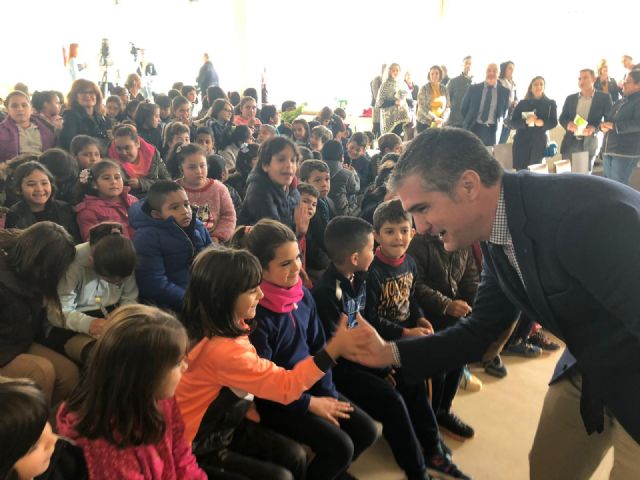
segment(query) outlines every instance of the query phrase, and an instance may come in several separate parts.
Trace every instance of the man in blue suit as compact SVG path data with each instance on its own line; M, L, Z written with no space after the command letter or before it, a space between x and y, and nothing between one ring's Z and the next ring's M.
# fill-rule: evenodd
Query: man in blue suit
M463 128L475 133L487 146L495 145L497 128L507 112L509 105L509 90L498 82L498 66L493 63L488 65L484 82L471 85L468 89L462 101L461 111L463 118Z
M615 461L611 479L639 478L640 462L640 193L607 179L580 175L538 175L527 172L507 174L474 135L456 128L432 129L415 138L398 163L391 181L406 210L413 214L418 232L441 236L447 251L457 251L480 239L485 262L472 314L457 324L432 336L394 343L381 343L349 358L370 366L399 365L407 379L415 380L493 355L498 347L496 340L507 334L520 310L566 342L568 348L557 366L545 400L530 457L531 479L589 479L608 449L613 445Z

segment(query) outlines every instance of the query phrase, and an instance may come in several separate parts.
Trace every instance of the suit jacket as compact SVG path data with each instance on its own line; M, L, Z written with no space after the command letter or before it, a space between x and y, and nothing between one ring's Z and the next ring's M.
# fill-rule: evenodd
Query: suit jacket
M476 121L478 116L485 83L483 82L471 85L467 91L462 101L461 112L463 116L463 128L470 129ZM496 117L496 125L505 115L509 106L509 90L503 86L498 82L496 86L497 90L497 101L495 119Z
M481 358L489 346L512 322L520 310L565 341L576 361L583 378L583 403L608 408L636 441L640 443L640 416L636 413L640 400L640 295L640 200L640 193L620 184L598 177L578 175L537 175L521 171L517 174L504 174L503 183L506 212L518 263L526 285L526 291L515 270L509 263L502 247L483 241L484 267L472 314L454 326L433 336L398 342L404 374L409 379L426 378L432 375ZM564 355L556 375L573 366L571 358ZM593 419L583 415L589 432Z
M593 126L597 132L604 117L611 109L612 103L610 95L596 90L593 97L591 106L587 120L589 126ZM579 93L575 93L567 97L564 103L561 114L559 118L559 122L565 130L567 129L568 123L574 121L579 97ZM566 131L564 136L561 145L560 151L563 153L579 142L572 132Z

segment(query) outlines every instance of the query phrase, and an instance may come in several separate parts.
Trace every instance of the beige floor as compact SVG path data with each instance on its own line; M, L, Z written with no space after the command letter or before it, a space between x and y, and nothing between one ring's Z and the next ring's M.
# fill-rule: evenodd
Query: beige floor
M463 444L444 436L446 442L454 451L454 459L461 469L475 480L526 480L528 476L528 454L534 435L547 384L560 351L537 359L524 359L513 357L504 357L509 373L507 377L499 380L480 372L475 372L484 383L483 389L476 393L459 392L454 403L454 412L474 427L476 432L476 437ZM400 480L406 478L396 465L385 440L381 439L352 466L350 472L362 480ZM592 479L606 480L612 464L612 452L609 453Z

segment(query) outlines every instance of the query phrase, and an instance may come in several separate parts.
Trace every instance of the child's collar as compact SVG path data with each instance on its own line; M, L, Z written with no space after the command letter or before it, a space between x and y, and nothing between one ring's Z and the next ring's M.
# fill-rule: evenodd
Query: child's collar
M402 257L396 258L392 258L385 255L379 245L376 250L376 256L380 261L384 263L395 267L399 267L405 261L406 253L401 256Z

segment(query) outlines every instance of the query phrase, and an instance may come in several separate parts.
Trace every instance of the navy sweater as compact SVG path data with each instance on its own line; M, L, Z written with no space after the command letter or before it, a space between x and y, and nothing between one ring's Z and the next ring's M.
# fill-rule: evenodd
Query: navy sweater
M325 342L325 335L316 309L316 305L310 291L303 287L304 297L298 304L296 309L289 313L276 313L259 305L256 312L256 327L249 337L259 356L265 358L286 369L292 369L298 363L310 355L314 355L324 348ZM311 396L337 398L337 392L333 383L330 369L317 383L297 400L285 406L267 400L255 399L258 410L261 414L271 408L285 409L302 414L307 412Z

